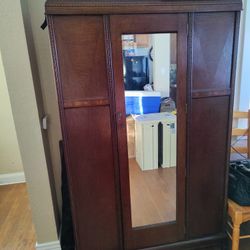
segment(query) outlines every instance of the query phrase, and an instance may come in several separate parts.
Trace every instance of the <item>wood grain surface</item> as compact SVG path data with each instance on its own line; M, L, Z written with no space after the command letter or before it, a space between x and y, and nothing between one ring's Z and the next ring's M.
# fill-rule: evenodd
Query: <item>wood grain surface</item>
M63 16L58 16L53 18L55 32L55 36L57 47L57 52L60 59L59 62L62 90L64 101L69 101L96 98L104 98L102 99L108 98L105 50L104 41L103 20L101 16L73 16L70 18Z
M151 225L158 223L172 222L176 220L176 167L168 168L161 168L154 170L142 171L134 158L129 160L130 187L131 197L132 223L132 227Z
M224 188L225 183L226 159L227 128L229 112L229 97L215 97L211 98L194 99L192 103L191 129L190 132L190 153L189 186L190 188L188 201L189 203L189 230L191 237L196 237L219 233L223 231Z
M65 113L65 120L67 129L70 175L72 180L71 184L72 198L76 207L74 211L77 223L75 225L80 238L80 249L118 249L118 223L116 213L116 200L113 156L111 132L110 115L108 107L90 107L88 108L67 109Z
M35 250L36 238L35 232L32 220L31 210L29 204L28 195L26 187L26 184L15 184L11 185L6 185L0 186L0 250Z
M231 81L231 71L233 48L235 14L230 12L231 13L212 13L200 14L198 13L194 15L193 52L195 52L193 58L193 83L192 81L193 91L220 91L230 89Z

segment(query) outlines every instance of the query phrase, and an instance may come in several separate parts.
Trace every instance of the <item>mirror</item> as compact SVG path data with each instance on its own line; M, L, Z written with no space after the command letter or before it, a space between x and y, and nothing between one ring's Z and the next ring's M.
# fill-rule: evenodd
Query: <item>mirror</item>
M129 170L132 226L137 227L154 224L172 222L176 220L176 185L177 117L177 109L176 92L178 84L176 80L177 62L177 33L159 33L157 34L127 34L122 36L123 70L125 97L127 132L127 139L129 163Z

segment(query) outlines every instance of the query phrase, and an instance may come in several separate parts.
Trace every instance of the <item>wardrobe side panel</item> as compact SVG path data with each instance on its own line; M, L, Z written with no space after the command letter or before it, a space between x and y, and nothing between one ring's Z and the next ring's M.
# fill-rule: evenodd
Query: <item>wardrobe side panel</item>
M111 112L109 94L109 87L107 76L103 16L76 16L53 16L49 18L54 63L60 107L61 123L62 125L70 193L77 249L81 250L90 249L121 249L120 240L118 205L118 195L115 174L113 134L111 120Z
M192 108L190 138L190 158L189 181L190 185L189 190L189 232L191 237L195 237L219 233L222 231L223 223L225 179L227 143L227 133L229 105L229 97L214 97L212 98L207 98L193 99L192 104Z
M195 13L193 17L192 34L193 41L192 50L193 54L191 72L191 94L189 132L189 165L188 174L189 178L188 185L188 231L190 238L194 238L208 235L212 235L223 232L225 197L225 189L226 181L228 140L230 109L230 103L232 91L231 86L231 82L233 54L233 49L235 22L235 12L219 12L217 13Z

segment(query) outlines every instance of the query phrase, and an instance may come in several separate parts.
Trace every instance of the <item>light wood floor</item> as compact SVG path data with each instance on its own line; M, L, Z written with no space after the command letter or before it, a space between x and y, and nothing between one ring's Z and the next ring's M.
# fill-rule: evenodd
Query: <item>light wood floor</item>
M176 167L168 168L160 168L156 170L152 170L142 171L136 161L134 157L133 159L129 159L130 184L132 217L132 225L133 227L153 224L166 222L175 221L176 217Z
M175 188L176 182L175 183L176 177L175 168L168 168L155 170L145 171L141 171L134 158L129 160L130 180L131 203L132 209L132 223L133 227L146 225L158 223L175 220L175 206L176 202L175 198L176 190ZM244 239L240 241L240 246L239 250L250 250L250 239ZM250 234L250 222L242 226L242 234ZM229 239L228 250L231 250L231 242Z
M35 250L35 245L36 239L34 229L31 218L31 214L26 187L26 184L16 184L12 185L0 186L0 250ZM245 239L240 241L240 250L250 250L250 239ZM135 165L131 165L131 171L135 171L136 173L140 175L138 170ZM133 207L139 203L132 203ZM246 225L249 231L250 225ZM143 201L147 200L144 196ZM135 189L133 194L136 194ZM140 179L143 177L141 175ZM161 172L158 173L161 175ZM166 172L168 171L161 171ZM172 175L173 178L173 172Z
M35 248L36 238L31 216L31 211L29 205L28 196L26 188L26 184L15 184L9 185L0 186L0 250L34 250Z

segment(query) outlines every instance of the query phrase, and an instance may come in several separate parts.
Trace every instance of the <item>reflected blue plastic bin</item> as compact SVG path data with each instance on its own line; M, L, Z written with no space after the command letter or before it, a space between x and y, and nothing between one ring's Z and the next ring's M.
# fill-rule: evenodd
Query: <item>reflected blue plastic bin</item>
M133 114L142 114L155 113L159 112L160 108L160 104L161 96L160 92L150 91L125 91L125 99L126 111L126 115Z

